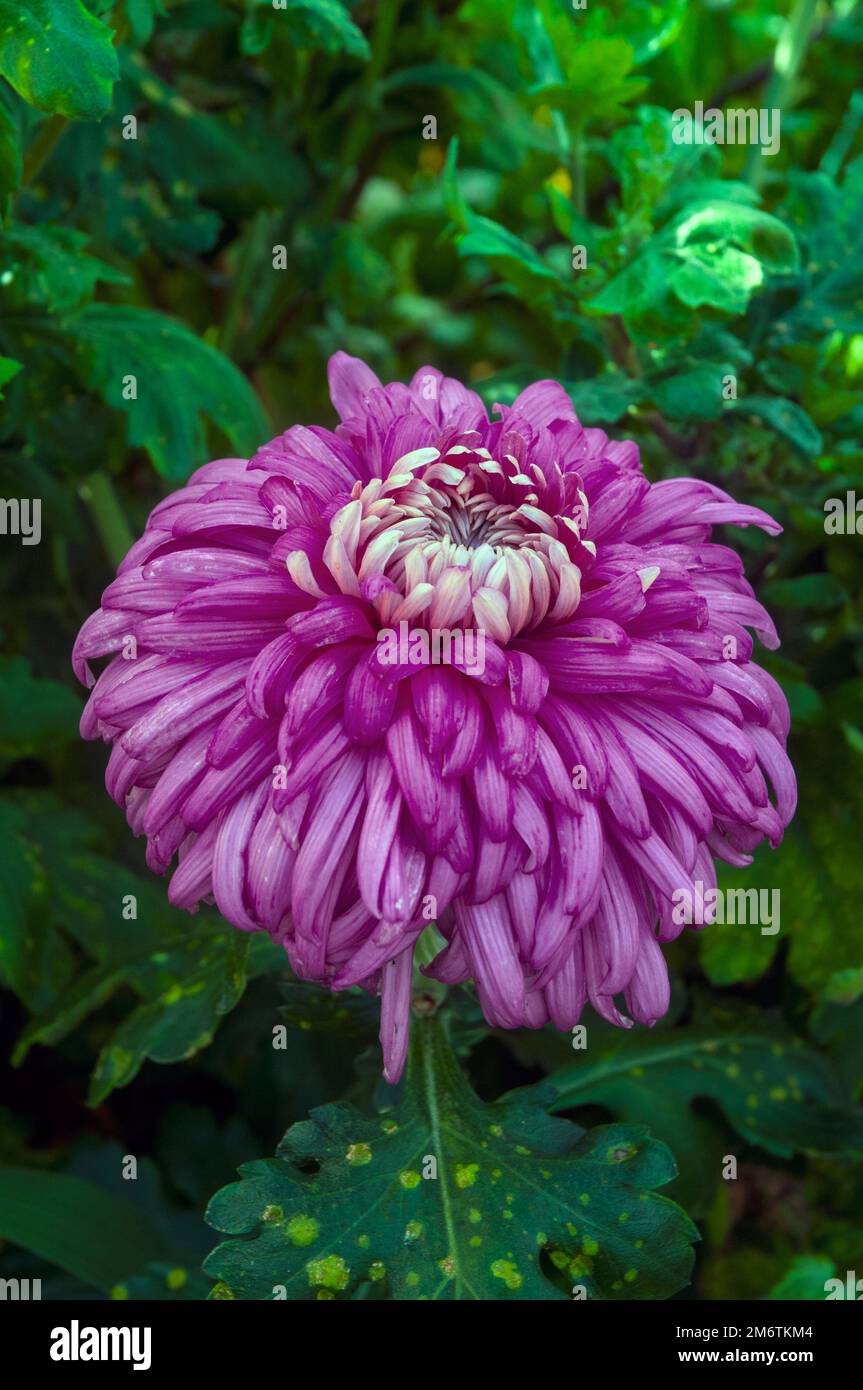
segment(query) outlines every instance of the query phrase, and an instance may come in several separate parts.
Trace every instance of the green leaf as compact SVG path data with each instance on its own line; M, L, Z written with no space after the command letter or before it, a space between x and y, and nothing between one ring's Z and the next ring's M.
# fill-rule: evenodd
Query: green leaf
M731 412L751 416L767 425L790 442L804 458L817 458L823 450L822 435L807 413L795 402L782 397L749 395L727 403L726 409Z
M309 184L305 167L285 139L274 142L253 112L231 119L201 107L165 80L137 54L122 61L123 79L135 89L129 100L148 103L147 140L123 141L122 159L105 186L106 214L112 218L112 240L125 247L130 199L147 237L166 243L177 230L166 224L181 219L219 224L213 209L199 206L200 195L220 193L220 203L250 200L252 206L277 208L284 212L302 205ZM91 178L86 146L81 151L85 177ZM196 234L202 238L207 228L201 224ZM83 173L80 169L73 187L78 187ZM130 190L127 186L132 178L138 186ZM119 214L111 205L120 202Z
M649 1124L652 1133L672 1146L687 1188L698 1187L704 1147L693 1103L710 1098L741 1137L773 1154L787 1156L800 1151L836 1152L863 1149L863 1118L851 1109L847 1095L825 1059L773 1024L768 1031L759 1013L716 1007L707 1020L683 1028L626 1031L590 1024L588 1054L551 1074L548 1082L556 1088L555 1111L583 1105L601 1105L624 1121Z
M510 232L506 228L490 219L470 213L468 224L468 231L459 244L461 254L465 256L476 255L483 256L493 264L504 262L513 262L534 278L557 280L557 274L542 261L533 247Z
M495 221L468 211L466 215L467 230L458 237L459 254L464 257L479 256L485 259L493 269L523 297L532 302L539 296L547 296L552 288L561 287L559 274L544 262L536 250L529 244Z
M186 477L207 455L202 416L217 424L240 454L250 452L267 437L268 425L249 383L228 359L181 324L155 311L128 306L92 304L70 324L70 330L80 347L84 365L107 404L127 412L129 419L129 443L147 449L157 470L173 480ZM136 378L137 399L127 399L123 378Z
M150 1001L138 1007L123 1022L101 1052L92 1074L87 1103L98 1105L115 1089L130 1084L147 1058L160 1063L173 1063L194 1055L211 1041L221 1018L235 1006L244 991L247 979L246 967L249 939L232 930L220 937L192 939L169 956L158 962L160 976L164 972L167 987Z
M352 57L366 61L370 56L368 42L340 0L284 0L275 8L269 0L258 0L270 13L270 30L275 33L282 32L291 44L300 49L319 50L332 54L345 53Z
M839 607L848 600L849 596L845 588L835 576L829 573L815 573L770 581L762 587L761 594L764 603L770 607L785 607L795 609L811 608L817 611L827 611Z
M20 185L22 170L22 159L18 124L0 93L0 198L5 198L14 193Z
M548 105L560 111L577 125L582 126L620 118L624 107L647 87L646 79L631 76L635 56L633 48L623 37L595 37L572 44L563 55L563 77L557 80L551 71L530 89L530 99L534 105ZM561 16L559 24L551 27L553 31L569 26L573 30L576 20L571 16Z
M155 24L156 16L165 16L166 10L162 0L123 0L123 8L129 24L132 38L136 45L143 46L148 42L152 35Z
M0 399L2 399L2 387L15 377L20 370L22 364L10 358L0 356Z
M775 324L770 347L781 348L790 344L809 344L821 337L838 332L851 335L863 331L863 237L860 225L859 210L863 193L863 156L859 156L847 167L840 185L821 171L813 172L792 168L788 172L789 196L781 212L798 227L805 247L804 264L798 301Z
M467 231L470 210L459 186L458 175L458 158L459 144L458 137L453 137L449 146L441 179L443 205L449 216L462 231Z
M681 1288L688 1279L696 1230L679 1208L653 1190L675 1176L671 1154L639 1127L603 1126L588 1134L543 1112L544 1093L530 1089L487 1106L470 1089L437 1019L413 1020L414 1040L404 1095L394 1109L372 1118L347 1105L328 1105L288 1131L275 1158L243 1165L241 1181L219 1192L210 1203L206 1220L224 1234L242 1237L219 1245L204 1262L207 1272L222 1281L218 1296L246 1299L346 1297L367 1283L381 1285L393 1299L543 1299L568 1297L573 1284L583 1284L590 1298L663 1298Z
M52 921L53 905L49 890L49 880L40 846L34 843L29 825L18 807L4 801L0 806L0 894L0 977L6 980L27 1007L34 1010L47 1008L68 985L74 971L73 952Z
M45 111L83 120L98 120L109 110L113 86L118 77L118 67L111 29L90 13L80 0L0 0L0 72L28 103Z
M513 28L525 46L535 80L540 86L560 82L562 78L561 67L543 17L543 6L530 0L516 0L513 15Z
M767 1297L771 1300L823 1301L825 1297L826 1282L836 1275L836 1267L832 1259L822 1255L801 1254L795 1257L785 1275L770 1291Z
M416 99L417 88L433 88L457 108L459 129L467 124L493 127L497 148L496 167L500 167L510 151L518 158L524 149L550 150L556 143L547 131L532 120L510 85L477 66L459 66L446 62L428 62L397 69L381 79L375 88L377 98L389 98L392 94L407 91Z
M129 277L105 262L87 253L88 237L72 227L46 225L34 226L17 224L6 229L0 237L0 249L4 270L0 291L0 305L6 313L26 312L36 317L48 314L63 315L89 303L98 283L129 284Z
M842 986L859 991L863 988L863 969L837 972L824 991L824 1001L814 1010L810 1020L810 1029L814 1038L821 1044L829 1048L831 1058L851 1094L859 1098L863 1090L863 999L853 997L851 1001L841 995ZM848 977L856 978L852 986ZM833 1002L839 992L839 1002Z
M650 392L657 409L664 415L672 419L691 420L714 420L721 414L723 409L723 377L734 372L730 364L717 362L701 362L686 366L679 366L673 373L650 381Z
M334 993L321 989L319 984L296 980L288 980L280 985L280 992L285 1002L278 1010L279 1018L290 1028L320 1034L335 1035L373 1040L379 1025L379 1003L360 989Z
M424 63L394 71L382 80L378 87L379 94L387 94L407 89L412 92L419 87L428 87L444 91L466 93L485 101L492 97L500 98L506 91L486 73L467 67L460 67L447 63Z
M625 266L596 294L587 303L587 307L598 313L637 316L655 306L666 296L668 289L668 268L657 238L653 238L642 253Z
M168 906L163 885L150 875L143 878L121 860L94 852L105 844L105 827L87 816L80 806L66 805L50 792L21 792L8 805L30 847L34 871L33 902L43 933L49 923L61 925L89 957L101 963L126 964L129 959L146 962L149 952L188 935L188 916ZM203 913L193 926L193 935L217 929ZM128 900L134 899L135 917L123 916ZM134 922L134 935L130 942L129 921Z
M164 938L155 951L146 940L134 950L84 972L53 1007L30 1022L19 1041L14 1059L18 1064L35 1043L56 1044L123 985L130 985L146 999L124 1019L100 1052L91 1079L87 1103L97 1106L115 1089L129 1085L147 1059L160 1063L173 1063L190 1057L210 1042L223 1016L238 1002L250 977L283 961L268 938L258 938L252 951L248 936L210 924L208 929L187 928L182 938Z
M356 227L345 225L335 235L327 255L327 269L322 282L328 296L352 319L372 311L378 305L390 299L393 291L393 273L390 260L376 250Z
M799 251L792 233L780 220L743 202L717 198L698 199L687 205L664 229L645 242L636 258L627 265L589 302L594 311L638 316L658 304L669 289L681 303L692 309L705 306L736 314L744 312L754 291L764 285L769 275L794 274L799 268Z
M69 1175L0 1166L0 1237L37 1255L97 1289L107 1291L125 1277L143 1270L150 1261L170 1260L172 1252L155 1230L147 1216L132 1204L109 1195L94 1184Z
M758 885L759 890L781 894L781 933L761 939L761 949L749 935L748 946L739 941L741 927L711 927L701 935L701 961L709 978L720 985L757 977L769 964L777 945L790 941L788 964L792 978L817 995L830 990L837 972L858 969L863 958L863 919L858 908L863 894L863 862L859 850L859 827L863 820L863 794L861 788L862 759L840 734L827 738L818 726L803 734L802 729L792 749L800 794L797 812L777 850L759 846L752 865L744 870L726 868L722 875L722 888ZM830 797L823 797L824 786L830 787Z
M39 755L47 746L70 741L76 737L81 708L80 701L69 688L54 680L33 677L28 663L22 656L0 656L0 757Z
M766 271L773 274L796 274L800 268L799 250L793 233L781 220L744 202L712 198L705 201L700 200L683 209L668 230L668 238L677 252L697 250L705 255L724 246L735 246L752 258Z
M27 933L28 913L35 873L34 857L25 833L25 820L18 809L0 800L0 977L19 993L23 993L27 954Z
M669 285L680 301L691 308L706 306L718 309L734 315L744 313L753 292L763 284L764 274L758 260L734 246L719 247L713 244L706 246L695 246L686 251L678 250L673 253L681 262L670 270Z
M672 113L657 106L642 105L635 113L633 121L613 133L608 146L608 158L620 181L622 208L630 224L650 230L655 221L662 221L657 215L657 206L669 183L673 189L680 184L691 190L694 179L698 179L701 166L710 167L718 163L718 154L712 146L677 145L672 138Z
M863 858L860 854L860 826L863 821L863 758L840 737L827 741L814 733L797 743L795 761L800 787L800 804L795 818L768 869L765 854L757 858L759 886L769 884L771 872L782 891L783 929L791 939L789 967L793 977L812 991L828 990L837 971L857 968L863 960L863 919L859 910L863 894ZM825 787L831 788L827 798L822 794Z
M179 1265L153 1262L147 1265L144 1272L134 1274L114 1284L109 1291L113 1300L176 1302L185 1301L203 1301L207 1299L211 1284L198 1270Z
M43 792L0 803L0 968L34 1013L16 1044L13 1062L20 1065L34 1044L55 1045L122 989L129 991L130 1011L103 1047L92 1082L91 1097L98 1103L115 1086L127 1084L148 1057L160 1062L180 1061L206 1045L226 1013L236 1004L249 978L286 967L284 953L263 932L251 938L204 910L192 918L167 904L164 884L149 876L141 877L123 863L94 852L104 841L103 827ZM78 945L76 974L69 959L68 937ZM91 962L81 967L82 951Z
M579 419L590 426L596 423L615 423L622 418L630 406L639 400L645 391L642 383L615 372L584 381L568 384L567 389Z
M584 35L610 31L625 38L633 47L635 64L640 64L648 61L675 39L688 12L687 0L662 0L661 4L652 0L619 0L615 4L589 7L586 2L582 10L572 5L576 41L582 40Z
M699 953L703 970L712 983L721 986L757 979L768 969L779 947L780 939L778 934L763 934L758 927L729 922L712 924L709 930L699 934ZM745 892L754 882L752 867L739 871L721 863L718 867L718 887L726 894L740 890ZM756 879L760 888L766 886L763 877L759 874Z
M259 5L253 4L244 17L240 30L240 49L245 56L254 57L266 52L272 42L274 30L272 7L268 6L266 10Z

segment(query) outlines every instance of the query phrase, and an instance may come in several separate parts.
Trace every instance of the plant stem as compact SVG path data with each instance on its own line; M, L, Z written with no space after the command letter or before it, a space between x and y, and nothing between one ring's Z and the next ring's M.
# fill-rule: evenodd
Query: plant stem
M583 218L586 214L586 174L587 144L584 133L583 128L579 127L575 136L573 165L574 171L574 203L579 216Z
M243 239L235 248L235 269L223 318L219 344L220 349L227 357L233 355L249 295L264 259L276 225L276 217L268 211L261 210L253 218Z
M79 487L79 495L87 507L106 554L113 566L117 567L135 541L111 479L105 472L94 472L87 477Z
M24 156L21 184L22 188L32 183L53 151L60 138L69 125L68 119L61 115L53 115L42 123L32 144Z
M771 77L764 99L766 110L778 109L781 113L785 105L790 103L795 79L815 29L818 0L797 0L784 25L774 52ZM754 187L758 187L764 174L764 158L759 147L752 145L749 150L744 177Z
M358 107L353 123L349 126L338 171L333 179L324 202L321 214L323 219L330 219L336 215L350 179L351 174L373 129L373 111L374 89L386 65L392 38L397 26L401 0L379 0L370 41L371 55L360 84Z
M830 143L820 162L819 169L831 178L836 179L847 156L863 119L863 92L858 90L853 93L840 126Z

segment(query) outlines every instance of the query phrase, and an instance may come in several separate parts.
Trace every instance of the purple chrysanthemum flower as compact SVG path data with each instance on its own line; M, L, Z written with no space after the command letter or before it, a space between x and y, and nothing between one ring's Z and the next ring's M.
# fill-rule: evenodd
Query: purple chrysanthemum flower
M580 426L565 390L551 380L535 383L490 421L478 395L427 367L406 384L382 385L364 363L338 352L330 362L331 396L343 423L335 430L296 426L246 459L211 462L157 507L75 644L75 669L90 684L89 659L116 654L94 685L82 722L82 734L113 742L106 784L136 833L146 833L148 864L161 874L179 854L168 897L188 911L209 900L240 930L266 930L284 945L296 974L338 990L357 984L381 994L385 1075L398 1079L406 1052L414 946L432 914L448 943L426 972L445 983L474 979L485 1016L496 1027L575 1026L587 1000L605 1019L629 1026L614 1001L621 993L631 1016L649 1026L667 1010L670 986L660 944L681 931L687 895L697 925L717 859L744 866L761 839L777 845L795 807L795 780L785 752L789 710L777 683L752 661L751 627L769 648L778 645L774 627L748 585L737 553L710 540L715 523L780 529L770 517L701 480L675 479L651 485L641 471L637 446Z

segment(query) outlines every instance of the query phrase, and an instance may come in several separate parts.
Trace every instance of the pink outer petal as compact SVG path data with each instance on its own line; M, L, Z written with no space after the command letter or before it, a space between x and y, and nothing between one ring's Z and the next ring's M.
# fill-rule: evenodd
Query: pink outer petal
M382 969L380 1038L384 1060L384 1077L391 1084L395 1084L402 1075L406 1059L409 1033L413 951L412 946L403 951L399 956L387 962Z
M373 371L359 359L339 350L330 359L328 365L328 375L330 396L334 406L344 421L360 415L369 392L380 387L381 383Z

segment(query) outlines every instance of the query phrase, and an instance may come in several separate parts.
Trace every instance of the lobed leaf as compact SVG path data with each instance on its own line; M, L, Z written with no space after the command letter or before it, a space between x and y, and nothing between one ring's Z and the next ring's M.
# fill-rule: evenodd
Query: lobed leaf
M437 1020L414 1020L415 1037L408 1076L400 1102L374 1118L346 1105L325 1106L287 1132L275 1158L243 1165L240 1181L214 1196L206 1220L223 1234L241 1237L218 1246L205 1261L206 1271L221 1281L219 1296L248 1299L348 1297L366 1284L378 1285L396 1300L561 1299L579 1284L591 1299L665 1298L687 1283L696 1231L682 1211L655 1191L675 1175L671 1154L640 1127L605 1125L588 1134L545 1113L543 1091L522 1091L487 1105L471 1091Z

